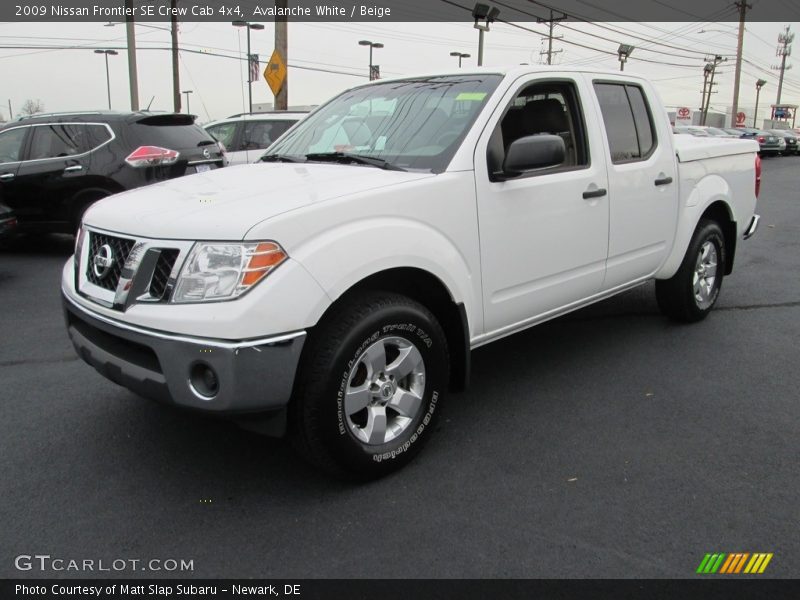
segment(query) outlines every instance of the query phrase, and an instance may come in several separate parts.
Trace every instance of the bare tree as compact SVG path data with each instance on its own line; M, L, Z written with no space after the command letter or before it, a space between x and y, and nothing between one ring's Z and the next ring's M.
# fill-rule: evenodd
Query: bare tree
M44 103L39 99L35 100L27 99L23 104L21 111L21 114L26 115L32 115L38 113L44 112L45 108Z

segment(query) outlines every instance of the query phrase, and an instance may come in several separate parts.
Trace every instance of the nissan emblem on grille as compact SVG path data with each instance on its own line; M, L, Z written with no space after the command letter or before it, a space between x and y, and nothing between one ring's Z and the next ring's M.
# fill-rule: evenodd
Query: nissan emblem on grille
M100 279L102 279L106 277L114 264L114 257L113 250L109 244L103 244L97 251L93 259L92 267L95 275Z

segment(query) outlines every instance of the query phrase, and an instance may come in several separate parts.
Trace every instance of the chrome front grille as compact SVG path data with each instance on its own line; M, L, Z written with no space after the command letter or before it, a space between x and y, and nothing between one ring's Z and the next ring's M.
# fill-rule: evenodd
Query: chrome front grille
M115 237L93 232L89 233L89 255L86 270L86 277L92 283L107 290L113 291L117 288L122 270L135 242L131 239Z
M178 249L163 249L160 253L153 272L149 288L149 294L153 299L164 300L168 299L165 295L167 291L168 282L179 253Z
M178 273L183 261L193 246L193 242L178 240L156 240L147 238L133 239L87 228L86 237L80 249L79 268L76 272L76 288L81 295L103 306L123 311L135 304L165 302L169 300Z

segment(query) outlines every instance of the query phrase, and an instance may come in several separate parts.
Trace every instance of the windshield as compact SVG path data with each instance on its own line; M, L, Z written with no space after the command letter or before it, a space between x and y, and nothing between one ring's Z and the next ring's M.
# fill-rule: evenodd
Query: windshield
M379 83L347 91L325 104L269 149L266 157L279 157L310 161L321 160L325 154L342 154L380 160L365 162L350 161L341 164L382 164L387 168L423 170L441 172L446 168L477 115L502 78L498 75L473 75L447 76Z

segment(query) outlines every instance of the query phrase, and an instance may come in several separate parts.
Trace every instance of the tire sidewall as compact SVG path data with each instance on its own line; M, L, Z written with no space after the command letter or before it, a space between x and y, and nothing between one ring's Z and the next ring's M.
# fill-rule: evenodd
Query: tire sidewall
M320 435L336 461L349 472L367 475L394 470L407 463L419 450L429 435L439 411L439 405L446 391L449 377L446 342L438 323L421 307L410 305L385 306L370 315L344 336L330 364L330 370L317 408L320 412ZM357 439L350 430L344 408L344 400L351 369L364 351L375 342L390 337L399 337L413 344L421 354L425 367L425 389L420 410L413 420L397 438L383 445L368 445Z

